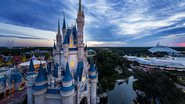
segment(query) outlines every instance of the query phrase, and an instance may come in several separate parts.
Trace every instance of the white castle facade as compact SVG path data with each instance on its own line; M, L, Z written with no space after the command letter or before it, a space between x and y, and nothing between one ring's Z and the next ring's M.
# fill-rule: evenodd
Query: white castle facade
M56 45L54 42L53 53L53 62L48 63L47 67L43 68L41 64L37 75L35 72L35 70L33 66L33 62L31 59L30 63L29 70L26 77L27 81L27 103L30 104L96 104L97 102L97 86L98 78L96 70L92 59L93 55L88 56L88 52L86 49L84 45L83 38L84 36L83 29L85 22L85 17L84 12L81 5L81 0L79 0L79 7L77 15L77 29L76 26L68 27L66 29L65 16L64 17L63 22L62 33L61 35L60 28L60 23L58 23L58 32L56 36ZM91 59L91 61L88 61L87 58Z

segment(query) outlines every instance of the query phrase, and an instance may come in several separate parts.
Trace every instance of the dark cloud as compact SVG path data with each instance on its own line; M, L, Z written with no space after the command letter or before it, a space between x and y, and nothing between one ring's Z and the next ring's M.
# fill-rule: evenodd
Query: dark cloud
M36 40L34 39L38 40L42 39L43 41L44 38L29 37L20 36L8 35L1 35L0 33L0 37L7 38L13 38L26 39L32 39Z

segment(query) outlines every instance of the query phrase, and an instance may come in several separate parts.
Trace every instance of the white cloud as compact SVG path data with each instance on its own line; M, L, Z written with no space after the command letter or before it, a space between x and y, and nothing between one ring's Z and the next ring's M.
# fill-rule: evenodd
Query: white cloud
M51 46L52 42L53 44L53 39L55 38L56 34L56 32L46 30L42 30L33 28L26 27L14 25L2 23L0 23L0 31L1 31L0 35L6 37L4 41L11 39L12 41L12 39L17 43L21 43L26 46L26 45L31 46L31 45L36 46ZM5 44L1 44L1 46L7 45L5 41ZM39 38L38 39L34 39L35 38ZM1 41L3 38L2 36ZM29 42L30 44L30 45L28 44ZM34 38L32 39L30 38ZM3 32L4 31L6 32ZM19 38L20 37L22 38Z
M126 46L127 43L119 41L103 42L105 41L87 41L87 45L91 47L103 47L101 46L106 47L122 47Z

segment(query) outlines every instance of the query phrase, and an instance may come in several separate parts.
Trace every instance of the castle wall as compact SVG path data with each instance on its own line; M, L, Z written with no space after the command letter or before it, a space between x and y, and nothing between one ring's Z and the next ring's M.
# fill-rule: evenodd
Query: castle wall
M44 104L62 104L62 103L61 99L55 98L46 98L45 101L46 99L46 103ZM67 103L66 102L66 104L67 104Z
M35 95L35 99L34 102L35 100L34 104L45 104L45 94L40 94L42 95Z
M70 70L73 77L74 77L74 72L75 74L78 64L78 60L77 53L73 54L70 54L69 57L68 61ZM72 64L73 62L74 66Z
M77 104L75 103L76 101L74 95L73 97L69 96L65 96L67 97L62 97L62 104Z
M79 51L69 51L69 56L68 60L70 71L75 73L78 65L78 53L77 52ZM61 60L61 64L63 68L66 68L66 65L67 61L62 53ZM70 65L73 60L74 62L74 67L73 67ZM72 73L71 73L72 75L74 74Z

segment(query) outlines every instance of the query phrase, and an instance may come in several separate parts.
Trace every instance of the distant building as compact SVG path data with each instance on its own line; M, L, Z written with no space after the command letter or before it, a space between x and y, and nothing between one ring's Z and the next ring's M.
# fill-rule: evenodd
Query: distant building
M37 58L33 55L31 58L33 62L34 68L38 69L40 64L43 64L41 65L45 67L46 65L46 61L41 60L37 60ZM28 69L29 65L30 65L30 61L28 61L26 62L20 63L18 66L19 69L25 69L23 68Z
M170 70L185 71L185 58L181 57L165 57L161 58L151 57L145 57L129 56L123 56L126 58L131 61L135 61L139 63L142 70L144 70L148 71L157 69L166 70Z
M175 50L169 47L161 45L159 43L154 47L149 49L149 52L153 53L160 52L165 52L170 55L177 56L181 55L181 52Z
M25 82L22 75L19 70L15 69L5 68L0 68L0 96L3 92L5 98L7 94L5 93L11 93L16 90L23 90L25 86L22 86L26 83Z

